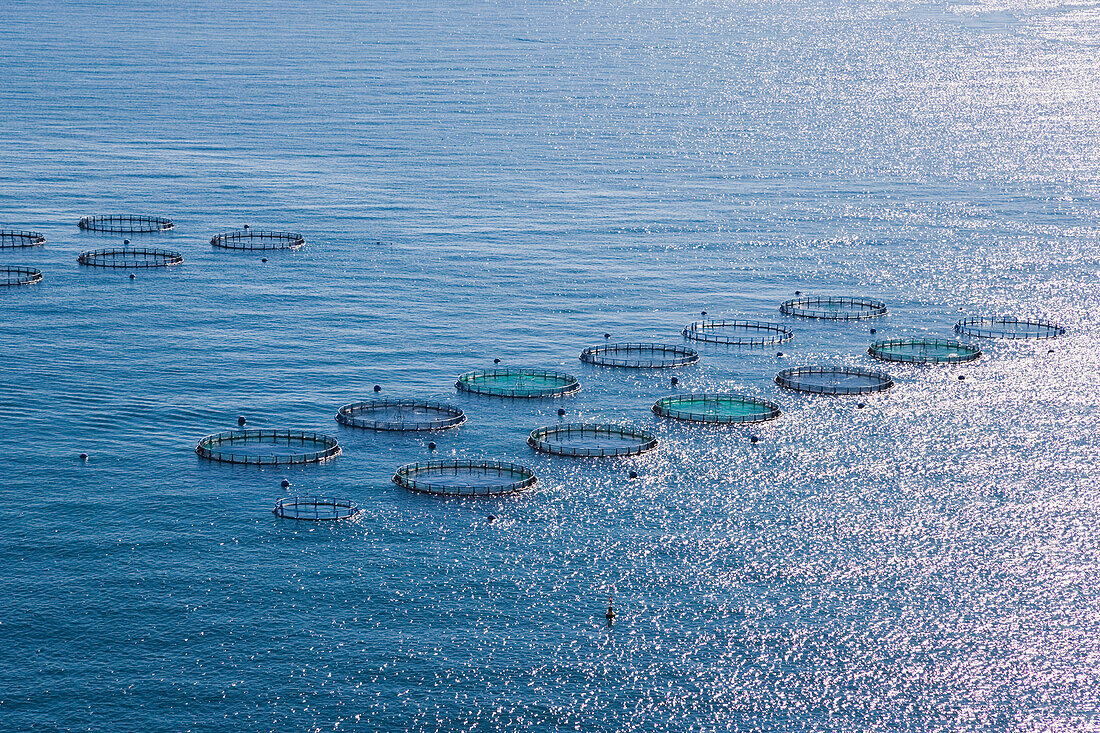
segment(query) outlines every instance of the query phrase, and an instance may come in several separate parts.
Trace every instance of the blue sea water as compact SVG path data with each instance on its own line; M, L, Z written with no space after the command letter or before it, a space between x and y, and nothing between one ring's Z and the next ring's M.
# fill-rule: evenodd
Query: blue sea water
M4 467L0 506L0 729L150 731L283 730L483 731L1096 730L1100 725L1100 467L1100 322L1100 2L1044 0L565 1L561 2L123 2L7 2L0 9L0 225L45 232L44 248L0 251L0 263L42 268L42 284L0 291L0 450ZM788 322L796 339L776 349L703 348L701 363L675 372L685 390L736 390L779 402L783 417L764 426L719 429L662 420L649 407L671 391L668 373L594 368L578 361L581 348L612 339L681 342L680 329L702 312ZM872 336L949 336L959 317L989 313L1048 317L1068 326L1068 336L1049 342L985 342L981 361L962 366L892 367L895 389L861 399L799 396L773 384L779 368L820 363L882 368L865 354ZM533 467L540 483L516 499L467 502L408 493L389 481L398 465L427 458L430 439L443 457L510 459ZM274 470L203 462L193 448L203 435L235 427L239 414L253 427L316 430L338 436L345 453L328 464ZM121 240L76 229L81 215L118 212L171 216L176 230L133 241L183 252L184 266L129 274L78 267L77 253ZM657 432L660 448L640 458L600 462L537 455L523 444L531 428L556 422L563 406L569 419L622 422ZM385 395L444 399L465 408L470 422L446 434L392 435L341 428L332 417L341 404L370 398L377 383ZM583 390L562 400L511 402L455 392L454 377L497 360L575 373ZM787 320L777 306L796 292L881 297L891 315L872 324ZM353 498L365 511L354 521L321 525L277 519L270 511L278 497L314 493ZM246 224L304 232L304 250L260 255L213 250L210 236ZM610 593L620 616L610 629L603 620Z

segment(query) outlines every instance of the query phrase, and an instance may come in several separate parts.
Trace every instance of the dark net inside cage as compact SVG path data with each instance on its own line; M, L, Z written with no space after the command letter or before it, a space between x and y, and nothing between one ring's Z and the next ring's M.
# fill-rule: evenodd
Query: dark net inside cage
M573 457L616 457L638 455L655 448L658 442L655 436L645 431L612 424L572 423L538 428L532 431L527 442L534 449L551 454Z
M652 408L655 413L662 416L685 421L718 424L736 424L761 422L777 418L781 413L779 406L772 402L750 396L731 393L693 393L669 396L658 401Z
M785 315L809 318L832 320L854 320L886 316L887 310L885 303L874 299L859 297L803 297L785 301L779 310Z
M40 282L43 278L42 272L37 269L18 266L4 266L0 268L0 286L8 286L27 285Z
M587 347L581 352L580 359L587 363L601 366L635 368L671 368L693 364L698 361L700 355L694 350L686 347L649 343L625 343Z
M793 331L781 325L766 322L742 320L704 320L688 324L682 331L683 336L692 340L725 345L764 346L783 343L793 338Z
M77 225L83 230L97 232L128 234L151 233L173 230L174 224L171 220L161 217L137 215L100 215L81 218Z
M5 249L29 247L44 245L47 242L45 236L40 233L31 231L9 230L0 230L0 249Z
M341 449L336 439L329 436L313 432L285 430L236 430L223 432L203 438L196 447L196 453L206 459L233 464L256 465L290 465L321 462L339 455Z
M120 269L132 269L176 266L183 263L183 256L178 252L160 249L140 248L114 248L89 251L81 253L78 258L78 262L84 266Z
M801 367L781 371L775 378L776 383L785 388L801 392L826 395L855 395L883 391L891 388L894 383L892 377L887 373L852 367Z
M350 500L336 498L314 497L293 497L278 499L272 513L280 517L289 519L317 521L348 519L357 515L360 511L359 506Z
M955 326L955 331L961 335L983 338L1020 339L1048 339L1065 335L1067 329L1060 325L1043 319L1022 319L1014 317L970 317L958 322Z
M305 243L304 237L300 233L245 229L216 235L210 240L213 246L225 249L242 250L265 250L294 249L302 247Z
M451 460L420 462L400 467L392 479L396 484L413 491L444 496L469 497L505 495L521 491L534 485L537 481L533 472L527 467L507 462Z
M952 340L928 338L926 339L900 339L882 340L874 342L868 350L869 355L880 360L895 362L923 364L932 363L958 363L971 361L981 357L981 351L977 347Z
M561 396L571 394L580 389L580 382L572 375L554 371L519 369L495 369L469 372L460 376L456 382L456 389L473 393L514 398L532 398Z
M445 403L410 399L380 399L349 404L340 408L335 419L342 424L351 427L383 431L417 431L440 430L459 426L466 421L466 416L460 408Z

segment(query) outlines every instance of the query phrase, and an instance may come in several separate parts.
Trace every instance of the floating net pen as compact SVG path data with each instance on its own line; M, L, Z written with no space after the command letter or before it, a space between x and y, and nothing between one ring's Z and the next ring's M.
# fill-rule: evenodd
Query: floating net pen
M854 395L890 390L894 383L892 377L887 373L852 367L800 367L783 370L775 378L776 383L785 388L802 392L826 395Z
M556 455L572 457L617 457L638 455L655 448L658 443L656 436L644 431L611 424L587 424L573 423L539 428L532 431L527 441L528 445L537 450Z
M336 420L345 426L382 431L419 431L440 430L459 426L466 421L466 416L460 408L444 403L411 399L379 399L349 404L341 407L336 415Z
M884 302L872 299L859 297L801 297L784 302L780 308L781 313L791 316L819 319L838 320L855 320L885 316L888 311Z
M31 231L11 230L0 230L0 249L20 248L44 245L47 242L45 236L40 233Z
M287 430L238 430L224 432L205 437L198 444L195 450L199 456L211 460L235 464L258 465L289 465L324 462L340 454L341 449L336 439L319 433Z
M1055 338L1066 334L1066 327L1044 320L1028 320L1011 317L969 317L957 323L954 328L957 334L972 337L1014 339L1044 339Z
M167 267L183 264L183 256L178 252L158 249L140 248L116 248L114 249L104 249L82 252L78 257L78 262L83 265L93 267L124 269Z
M584 362L600 366L638 368L672 368L696 363L699 358L698 352L690 348L652 343L625 343L588 347L581 352L580 359Z
M27 285L40 282L43 278L42 272L38 269L16 266L4 266L0 268L0 286L8 286Z
M530 468L511 463L495 461L450 461L420 462L406 465L398 469L393 478L394 483L412 491L443 496L472 497L505 495L521 491L536 484L537 480Z
M559 372L538 370L495 369L469 372L461 375L456 382L456 388L466 392L512 398L532 398L562 396L577 392L580 388L580 382L572 375Z
M783 343L793 338L793 331L781 325L764 322L741 320L702 320L688 325L681 331L684 337L692 340L725 345L765 346Z
M290 519L318 521L347 519L356 516L360 511L359 505L349 500L333 498L313 497L294 497L278 499L272 512L277 516Z
M296 249L302 247L305 243L304 237L299 233L245 229L216 235L210 241L211 245L225 249L254 251L261 250Z
M957 363L973 361L981 357L981 350L975 346L952 340L930 338L926 339L900 339L882 340L874 342L868 350L869 355L880 360L895 362L924 364L929 363Z
M781 413L779 406L772 402L745 395L730 393L692 393L675 395L663 398L653 405L653 412L662 416L685 421L718 424L736 424L761 422L777 418Z
M128 234L151 233L167 231L174 228L174 223L170 220L162 217L129 215L102 215L85 217L79 220L78 225L82 230L98 232Z

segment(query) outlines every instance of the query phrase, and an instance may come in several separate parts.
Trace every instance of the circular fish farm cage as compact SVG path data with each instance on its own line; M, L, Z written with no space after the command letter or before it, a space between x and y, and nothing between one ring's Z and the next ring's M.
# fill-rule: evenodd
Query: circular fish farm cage
M929 338L927 339L902 339L880 340L873 343L868 350L870 356L885 361L920 364L939 363L957 363L973 361L981 356L981 350L975 346L952 340Z
M210 241L211 245L225 249L250 251L267 250L296 249L305 245L305 239L301 234L289 232L271 231L245 229L216 235Z
M801 297L784 302L779 309L784 315L808 318L834 320L855 320L879 317L887 314L887 309L884 302L872 299L857 297Z
M78 257L78 262L82 265L93 267L121 269L128 269L166 267L182 264L184 260L181 253L167 250L143 248L115 248L88 251L82 252Z
M560 456L577 457L620 457L638 455L656 448L658 442L655 436L645 431L612 424L589 424L574 423L537 428L531 432L526 443L536 450Z
M174 223L166 218L150 216L128 215L101 215L84 217L79 220L78 225L81 230L94 232L128 234L153 233L167 231L174 228Z
M826 395L856 395L889 390L894 384L892 377L886 373L854 367L799 367L784 370L778 373L775 379L776 383L785 388L802 392Z
M750 346L765 346L783 343L793 338L793 331L781 325L765 322L742 320L704 320L691 323L682 330L682 334L686 339L716 344Z
M466 422L466 416L460 408L444 403L410 399L380 399L349 404L341 407L336 415L336 420L345 426L380 431L420 431L441 430L458 426Z
M11 230L0 230L0 249L24 248L43 245L47 242L45 236L40 233L31 231Z
M0 269L0 286L13 286L34 284L42 281L43 277L41 270L32 268L17 266L2 266Z
M730 393L692 393L675 395L663 398L653 405L653 412L664 417L685 421L716 424L738 424L763 422L777 418L781 413L779 406L773 402L745 395Z
M970 317L956 323L954 329L958 334L970 337L1012 339L1044 339L1055 338L1066 334L1066 327L1044 320L1028 320L1011 317Z
M623 343L588 347L581 352L580 359L587 363L601 366L635 368L673 368L697 363L699 356L698 352L690 348L652 343Z
M357 515L360 511L360 507L354 502L344 499L316 497L293 497L278 499L272 513L282 518L301 520L319 521L348 519Z
M575 376L566 373L540 370L516 369L494 369L468 372L459 376L455 385L458 390L472 393L510 398L534 398L564 396L577 392L581 385Z
M499 496L518 492L537 484L537 477L528 467L506 462L491 461L445 460L412 463L399 468L393 477L394 483L412 491L443 496L466 497Z
M238 430L224 432L202 438L195 450L198 455L209 460L234 464L257 465L291 465L323 462L340 454L341 449L336 439L319 433L287 430Z

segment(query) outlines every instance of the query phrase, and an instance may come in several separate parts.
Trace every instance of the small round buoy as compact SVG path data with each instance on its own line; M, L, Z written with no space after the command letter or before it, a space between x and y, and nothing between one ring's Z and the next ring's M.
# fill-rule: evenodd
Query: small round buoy
M803 293L799 290L796 290L795 293L796 296L799 296Z
M604 336L605 339L610 339L611 335L610 333L606 333L605 331Z
M707 310L706 312L705 310L701 312L701 316L704 317L707 315Z
M1056 352L1055 351L1054 349L1048 349L1048 354L1052 354Z
M670 383L673 387L677 386L679 382L678 378L674 376L670 379Z
M634 479L638 478L638 474L635 470L631 470L628 475L630 479Z
M250 225L246 224L244 224L243 227L245 230L249 230L250 229Z
M383 390L382 389L380 385L374 385L373 389L375 393L379 393Z
M262 259L261 257L261 262L264 263L268 262L268 258L264 257Z
M486 520L488 523L492 523L496 520L496 516L491 514L487 516Z
M558 408L557 413L559 417L564 417L565 413L566 412L564 408Z
M609 625L613 622L617 615L613 608L612 602L612 598L609 596L608 603L608 607L606 612L605 617Z
M776 353L777 359L778 357L782 357L784 356L784 352L780 352L782 351Z
M857 409L864 409L865 407L865 403L861 402L857 404Z
M754 435L750 437L750 442L754 444L758 443L760 439L759 438L758 436Z
M290 484L289 480L284 478L281 482L281 487L284 489L289 488Z
M125 244L123 245L128 245L130 244L130 240L128 239L124 239L123 243Z
M498 364L500 363L500 359L498 358L494 358L494 364Z
M243 427L247 424L247 419L243 416L239 416L237 421L238 425L238 426Z
M958 380L960 381L964 381L965 379L965 375L959 375Z
M376 241L376 246L378 246L382 243L380 241Z
M870 334L875 334L877 333L877 329L873 328L870 329Z
M129 275L129 279L133 280L136 279L136 274L134 273L130 273Z
M433 441L428 442L428 447L429 451L435 451L437 447L437 444Z
M88 454L83 452L79 454L79 458L84 461L88 461Z

